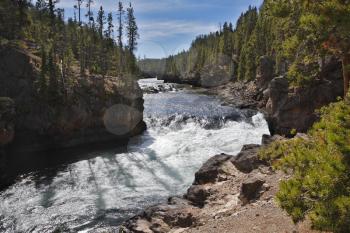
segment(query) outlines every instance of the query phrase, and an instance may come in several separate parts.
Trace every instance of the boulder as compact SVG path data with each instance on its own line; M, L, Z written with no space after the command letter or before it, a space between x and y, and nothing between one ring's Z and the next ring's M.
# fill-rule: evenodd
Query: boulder
M239 198L242 202L243 205L245 205L249 203L254 200L258 199L260 197L261 193L260 191L261 191L265 182L264 180L258 177L251 177L243 182L242 184L240 193Z
M241 151L237 156L232 158L231 161L238 170L245 173L249 173L253 170L257 168L261 165L262 165L266 164L258 158L258 151L260 147L260 145L256 145L252 144L253 145L244 145Z
M129 233L127 232L150 233L148 232L166 233L175 228L184 228L189 227L195 225L197 220L196 217L199 213L199 209L188 204L184 198L181 202L179 198L175 198L171 201L175 201L177 203L171 203L149 207L141 214L132 218L125 222L121 228L122 232Z
M208 160L195 175L195 179L194 183L195 185L199 185L216 182L217 180L226 176L230 176L234 171L235 169L230 160L232 156L224 154L220 154L213 157Z
M201 208L204 206L207 199L210 195L210 193L205 186L201 185L192 185L188 190L186 196L185 194L185 198L193 203L193 205L194 205Z

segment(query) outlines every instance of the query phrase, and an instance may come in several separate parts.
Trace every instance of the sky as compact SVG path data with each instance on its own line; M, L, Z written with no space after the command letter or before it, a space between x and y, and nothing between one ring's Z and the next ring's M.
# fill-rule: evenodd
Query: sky
M217 31L220 24L226 21L233 22L234 26L241 13L248 9L249 5L260 7L263 0L135 0L127 1L123 0L124 6L131 2L134 8L136 18L139 29L140 38L138 42L137 56L143 58L163 58L189 48L192 41L199 35ZM95 0L93 7L95 11L102 5L106 13L113 12L114 19L116 20L117 0ZM58 7L65 8L65 18L73 17L73 7L76 0L60 0Z

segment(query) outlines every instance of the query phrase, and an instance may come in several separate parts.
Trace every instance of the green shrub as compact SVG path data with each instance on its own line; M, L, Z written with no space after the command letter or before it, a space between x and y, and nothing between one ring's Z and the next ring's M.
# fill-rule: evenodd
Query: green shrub
M302 220L306 217L310 218L315 228L322 230L338 232L350 232L350 113L350 97L344 100L324 108L320 112L321 116L321 120L315 124L308 134L309 138L297 138L273 143L268 147L259 152L260 157L271 162L276 168L292 173L292 177L288 180L280 182L280 189L277 195L277 199L281 207L287 211L296 222Z

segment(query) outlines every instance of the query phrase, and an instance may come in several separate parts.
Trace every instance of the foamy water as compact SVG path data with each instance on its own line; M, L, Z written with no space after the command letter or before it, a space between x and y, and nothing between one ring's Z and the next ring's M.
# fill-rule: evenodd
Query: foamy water
M149 205L164 201L170 196L183 194L193 181L195 172L211 157L220 153L237 154L244 144L261 144L261 135L269 133L267 124L260 112L250 118L245 113L233 108L220 106L218 99L187 90L177 92L145 95L145 120L149 129L142 135L132 139L126 153L115 154L112 150L92 152L86 155L86 159L70 164L23 176L18 182L0 194L0 232L50 232L57 230L72 232L94 232L96 228L117 229L121 222ZM161 84L153 80L142 80L140 86L155 85Z

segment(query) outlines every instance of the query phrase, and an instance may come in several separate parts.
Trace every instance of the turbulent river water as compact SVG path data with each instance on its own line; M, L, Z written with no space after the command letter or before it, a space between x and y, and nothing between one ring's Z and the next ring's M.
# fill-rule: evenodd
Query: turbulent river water
M269 133L267 124L261 113L251 114L231 107L221 106L220 101L214 97L203 94L200 90L195 90L185 86L179 90L153 94L144 94L145 104L144 120L147 124L148 130L141 135L131 140L126 151L118 152L114 149L93 150L88 152L79 152L79 160L67 164L55 165L33 172L21 175L13 185L0 193L0 232L95 232L99 230L116 231L121 222L139 212L145 207L164 201L170 196L183 194L193 181L195 173L207 159L218 153L237 154L243 145L252 143L259 144L261 140L261 135ZM143 89L167 85L153 79L138 81Z

